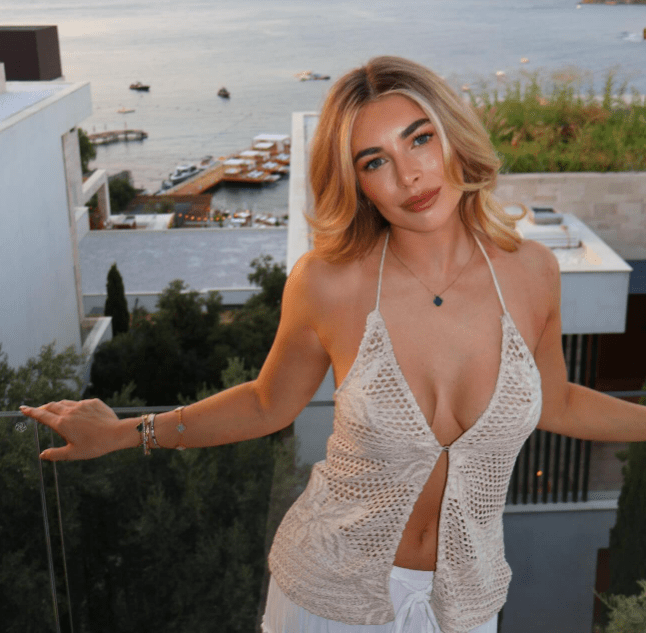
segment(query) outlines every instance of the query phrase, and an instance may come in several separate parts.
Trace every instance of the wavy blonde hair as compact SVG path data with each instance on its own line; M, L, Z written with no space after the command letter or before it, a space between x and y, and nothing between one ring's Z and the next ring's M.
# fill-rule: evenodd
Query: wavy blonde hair
M505 251L515 251L521 240L514 230L516 216L509 215L491 193L495 189L500 162L488 135L474 111L436 74L417 63L398 57L384 56L374 58L365 65L349 72L334 84L323 106L311 149L309 173L314 200L314 214L306 216L312 230L315 250L327 261L337 263L344 262L365 256L369 252L388 223L359 188L350 149L353 125L360 108L386 95L400 94L414 101L427 115L434 126L441 143L446 178L451 184L464 192L459 203L459 213L467 228L484 232Z

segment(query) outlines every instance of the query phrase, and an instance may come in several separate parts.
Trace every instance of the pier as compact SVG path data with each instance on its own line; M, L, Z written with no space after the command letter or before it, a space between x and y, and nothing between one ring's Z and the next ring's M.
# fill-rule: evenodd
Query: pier
M142 141L149 136L144 130L133 130L125 129L123 130L106 131L101 133L88 134L88 137L91 143L95 145L105 145L120 142Z
M220 161L213 166L206 169L190 179L164 191L164 195L180 196L193 195L199 195L213 188L221 182L224 178L224 166Z

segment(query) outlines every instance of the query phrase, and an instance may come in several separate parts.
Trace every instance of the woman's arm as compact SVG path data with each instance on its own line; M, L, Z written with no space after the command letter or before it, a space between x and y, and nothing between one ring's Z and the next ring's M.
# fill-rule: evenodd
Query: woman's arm
M154 425L156 438L161 447L176 447L180 441L184 447L212 446L268 435L289 425L311 399L327 372L330 360L317 335L317 312L321 308L316 300L318 280L313 277L308 261L311 255L306 255L296 264L286 284L283 296L280 324L272 347L257 379L232 388L183 408L181 418L185 430L181 435L177 429L180 419L178 411L157 414ZM131 418L120 421L108 406L98 400L87 400L82 402L61 401L34 408L21 408L23 413L50 427L67 441L66 447L45 450L41 457L52 460L93 458L119 449L137 446L142 442L137 427L142 418Z
M549 249L543 248L541 267L547 283L546 295L549 312L545 326L534 355L542 379L543 401L542 413L538 428L568 436L589 440L627 442L632 441L646 441L646 407L617 399L583 386L567 382L567 374L562 349L560 307L560 274L558 262Z

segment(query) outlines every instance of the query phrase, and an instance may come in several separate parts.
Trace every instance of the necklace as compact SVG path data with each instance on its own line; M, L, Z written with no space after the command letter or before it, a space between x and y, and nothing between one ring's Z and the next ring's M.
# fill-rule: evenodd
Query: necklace
M389 243L389 250L400 263L424 286L428 292L434 296L433 303L439 308L445 300L441 296L452 287L459 278L466 267L470 262L474 254L476 245L474 240L473 248L469 259L452 282L440 293L436 293L427 286L400 258L393 250Z

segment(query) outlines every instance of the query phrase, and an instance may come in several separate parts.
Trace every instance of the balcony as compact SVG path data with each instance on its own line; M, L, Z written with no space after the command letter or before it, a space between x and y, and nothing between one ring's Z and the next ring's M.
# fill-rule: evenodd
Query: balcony
M0 456L3 462L4 517L1 523L0 616L7 630L68 632L146 630L158 621L165 627L150 630L191 630L193 619L209 614L221 622L233 601L243 600L248 630L259 629L267 583L266 556L279 520L305 484L309 466L294 468L295 448L288 435L222 447L184 451L156 451L145 460L138 448L86 462L56 464L39 460L39 453L53 442L53 433L16 412L1 412L0 417ZM620 462L593 444L538 431L527 440L515 468L504 518L507 555L515 574L536 551L526 543L528 524L545 523L545 539L553 532L567 547L559 557L582 562L575 571L577 589L584 587L568 606L579 625L571 631L590 631L579 623L583 614L591 619L597 548L607 546L608 530L613 525L620 481ZM547 592L546 601L558 582L553 570L562 566L552 551L542 551L553 577L551 583L530 582L522 577L512 585L504 616L511 627L516 612L536 602L537 586ZM296 431L303 423L315 427L333 415L333 402L314 399L296 422ZM226 471L246 459L248 465L228 491L217 485ZM143 409L116 409L121 417L169 410L174 407L150 407ZM635 398L643 392L613 393L621 398ZM575 533L586 529L588 538L582 541ZM252 587L252 592L240 595L241 586ZM265 505L260 513L255 505L260 498ZM515 631L503 624L503 633ZM125 628L125 617L133 628Z

